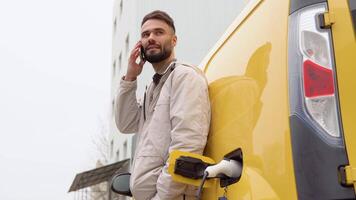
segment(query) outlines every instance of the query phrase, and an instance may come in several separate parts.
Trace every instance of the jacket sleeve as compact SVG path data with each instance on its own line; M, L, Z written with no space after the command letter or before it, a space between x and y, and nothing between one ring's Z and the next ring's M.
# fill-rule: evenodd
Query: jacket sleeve
M137 102L136 95L137 83L136 79L135 81L129 81L121 80L118 94L116 98L115 105L114 114L115 112L115 120L117 127L120 131L122 133L133 133L138 131L138 127L141 110L141 108Z
M210 107L207 83L204 77L192 69L190 67L188 73L179 74L172 78L170 106L170 120L172 125L171 136L171 142L169 148L169 154L174 150L179 150L198 154L202 154L206 144L210 121ZM180 183L174 182L168 172L168 160L164 166L157 182L157 191L156 196L152 199L156 200L171 199L181 199L186 189L187 185Z

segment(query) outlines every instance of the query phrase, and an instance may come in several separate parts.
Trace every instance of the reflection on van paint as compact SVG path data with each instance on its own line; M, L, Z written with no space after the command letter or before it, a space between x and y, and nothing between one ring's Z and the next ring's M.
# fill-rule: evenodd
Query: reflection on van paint
M244 73L239 76L229 76L223 77L214 81L209 84L209 88L212 110L212 116L211 129L205 154L210 157L218 160L223 156L225 152L229 152L238 147L243 148L244 162L243 175L239 183L229 187L227 197L230 198L249 198L270 197L274 199L279 198L270 180L284 173L278 171L279 166L283 166L285 161L281 150L284 146L283 142L271 143L264 139L261 139L261 133L255 130L262 112L264 104L262 98L265 89L268 82L268 70L270 66L270 55L273 47L269 41L254 50L250 56L246 66L234 66L234 68L244 68ZM204 193L203 199L210 199L213 194L223 195L223 191L217 184L216 188L208 188ZM272 156L277 154L280 159L274 161ZM281 134L286 134L286 131L282 131ZM215 151L218 146L219 151ZM263 173L266 171L271 173Z

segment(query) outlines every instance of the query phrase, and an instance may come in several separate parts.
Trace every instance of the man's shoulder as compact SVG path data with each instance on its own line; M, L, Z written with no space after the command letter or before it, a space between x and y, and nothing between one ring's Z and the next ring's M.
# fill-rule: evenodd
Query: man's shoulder
M207 81L205 75L202 70L195 66L188 64L180 62L176 62L176 64L171 76L170 76L172 80L172 84L179 84L186 81L194 82L195 85L201 85L202 87L206 87L207 85Z
M179 74L183 74L181 75L187 74L203 76L204 78L204 72L203 74L202 70L195 66L187 63L180 62L176 62L175 66L174 73Z

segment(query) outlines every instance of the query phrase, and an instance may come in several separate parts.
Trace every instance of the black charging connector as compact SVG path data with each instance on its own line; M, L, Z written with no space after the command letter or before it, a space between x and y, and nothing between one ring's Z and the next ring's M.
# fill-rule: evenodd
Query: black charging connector
M182 176L185 177L193 179L199 179L203 177L205 169L210 165L198 158L196 158L185 156L180 156L176 161L175 170L174 168L174 173Z

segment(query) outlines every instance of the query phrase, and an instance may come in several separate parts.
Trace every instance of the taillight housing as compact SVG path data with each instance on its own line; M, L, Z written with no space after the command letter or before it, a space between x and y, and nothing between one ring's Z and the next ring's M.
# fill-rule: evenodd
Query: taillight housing
M298 199L351 199L355 197L355 193L352 188L346 188L342 185L342 181L338 173L341 166L348 166L348 160L344 143L339 108L335 65L333 49L331 29L321 29L318 20L323 19L321 15L327 11L327 2L325 2L303 7L291 13L289 17L288 42L288 69L289 91L290 113L289 120L294 171L298 195Z
M333 143L338 143L342 142L341 138L340 121L338 109L337 89L335 71L335 66L331 33L330 29L322 29L319 27L318 16L328 10L326 4L317 4L301 11L292 19L290 19L291 27L296 30L289 30L290 34L289 47L289 62L291 66L289 66L289 87L291 107L291 115L296 115L308 122L311 126L320 131L317 131L320 136Z

